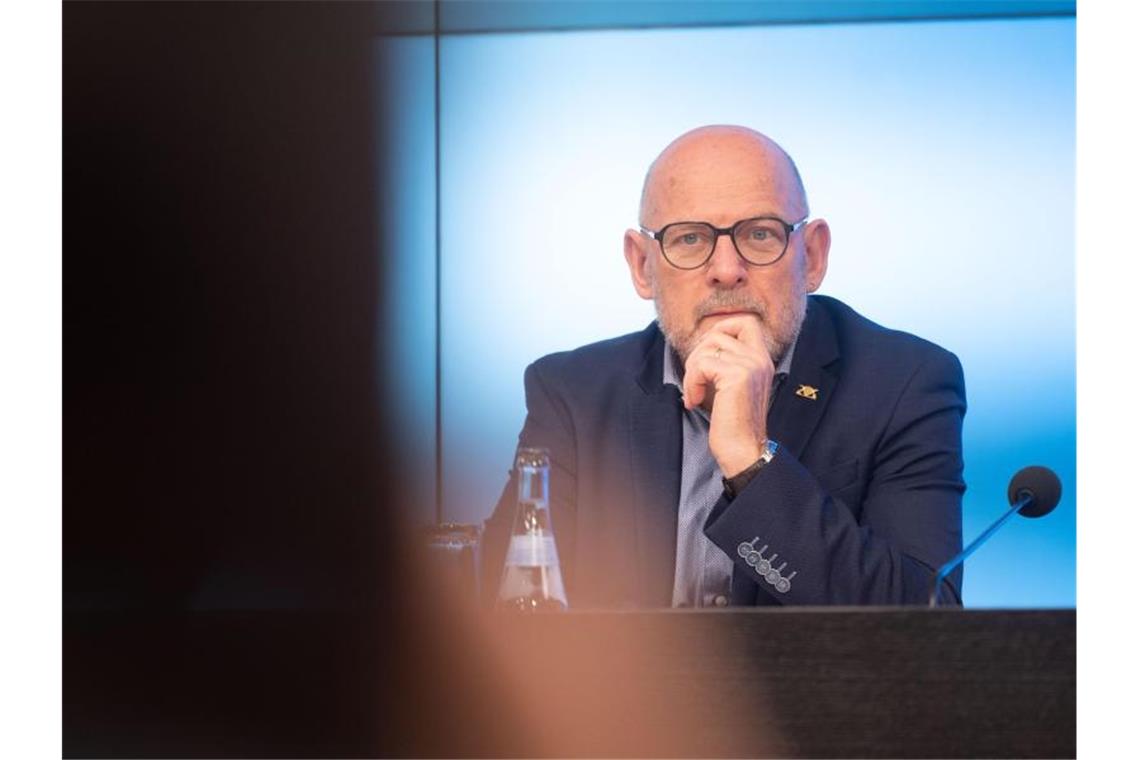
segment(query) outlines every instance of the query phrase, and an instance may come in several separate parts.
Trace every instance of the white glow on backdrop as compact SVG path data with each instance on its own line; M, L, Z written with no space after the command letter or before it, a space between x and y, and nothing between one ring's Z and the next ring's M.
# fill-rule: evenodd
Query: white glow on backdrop
M1074 21L1072 19L445 36L441 43L441 153L444 518L473 522L487 516L501 489L524 414L522 369L542 354L641 329L653 317L652 307L634 294L622 256L621 234L635 222L643 172L657 152L680 132L708 122L751 125L775 138L797 159L815 215L828 218L834 234L831 267L822 291L840 298L876 321L930 338L958 354L965 368L970 409L966 422L967 494L964 528L969 539L1000 513L1006 480L1021 464L1038 463L1057 468L1067 490L1058 512L1035 524L1012 524L966 566L966 601L979 606L1071 605L1075 602L1074 205Z

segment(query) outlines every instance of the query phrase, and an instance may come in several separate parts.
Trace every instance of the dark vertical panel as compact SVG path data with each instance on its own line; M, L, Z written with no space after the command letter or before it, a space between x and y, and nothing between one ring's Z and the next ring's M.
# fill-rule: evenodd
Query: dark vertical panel
M68 3L64 13L64 110L65 594L69 606L317 606L367 600L377 593L372 561L384 526L382 394L375 366L377 296L381 272L376 251L369 6L361 4L155 3Z
M410 736L404 704L423 705L408 642L430 640L430 615L410 616L393 590L402 574L392 474L400 469L381 400L389 395L376 368L379 336L393 327L378 307L385 253L377 254L371 39L373 6L355 3L67 3L63 13L64 305L64 751L67 756L270 756L371 754ZM209 635L217 608L296 610L238 614L220 637ZM329 609L364 609L366 625L342 631ZM381 606L403 626L382 625L370 611ZM317 637L304 633L315 625L330 633Z
M292 650L310 642L268 648L277 635L271 627L253 625L211 644L185 610L221 607L319 609L365 605L385 594L376 558L385 555L385 463L375 361L378 267L374 222L367 6L352 4L155 3L67 3L63 13L64 305L64 753L69 756L125 756L338 754L346 748L373 746L378 679L345 680L355 654L384 644L378 635L333 641L314 666L302 671ZM108 616L93 628L82 611L95 609Z

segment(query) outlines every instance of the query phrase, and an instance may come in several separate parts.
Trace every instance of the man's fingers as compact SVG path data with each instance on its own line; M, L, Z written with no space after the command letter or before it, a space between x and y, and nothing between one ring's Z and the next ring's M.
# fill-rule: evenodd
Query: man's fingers
M764 350L758 351L743 341L727 333L714 331L705 334L696 343L690 355L690 360L704 356L711 356L715 358L732 360L736 363L746 365L755 363L755 359L766 354Z
M688 409L692 409L703 403L706 393L706 386L713 383L713 379L706 374L700 362L695 361L692 355L686 365L682 386L684 406Z
M756 349L764 349L766 345L764 339L764 330L761 319L758 315L750 314L730 317L716 322L705 335L720 333L731 336Z
M704 401L709 387L715 388L716 374L713 364L716 360L707 346L694 351L686 362L682 388L685 405L688 410L701 405Z
M682 387L685 406L690 409L702 404L708 395L710 389L715 389L717 382L723 377L724 373L738 367L747 369L750 364L750 352L736 339L724 334L707 336L693 351L686 363Z

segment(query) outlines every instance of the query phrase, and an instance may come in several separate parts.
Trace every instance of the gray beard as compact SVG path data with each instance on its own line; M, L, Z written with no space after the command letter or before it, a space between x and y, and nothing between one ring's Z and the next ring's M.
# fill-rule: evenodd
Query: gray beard
M802 328L807 308L807 295L793 299L784 310L782 323L792 326L786 335L775 335L767 313L762 305L750 298L742 297L733 291L718 291L695 308L693 324L698 324L701 318L718 309L731 308L752 311L760 317L763 327L764 342L774 366L778 366L786 353L795 342ZM664 318L660 298L655 296L654 301L658 325L671 349L677 354L683 367L694 347L697 335L695 329L688 331Z

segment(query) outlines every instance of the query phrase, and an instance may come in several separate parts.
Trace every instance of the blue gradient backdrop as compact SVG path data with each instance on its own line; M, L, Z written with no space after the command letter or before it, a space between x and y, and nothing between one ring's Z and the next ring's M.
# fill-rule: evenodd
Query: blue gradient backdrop
M1013 522L966 565L965 600L971 606L1075 606L1074 19L1038 19L444 36L441 41L440 155L443 517L468 523L485 518L501 490L523 416L522 371L539 355L642 328L654 313L632 290L621 252L622 231L635 224L641 177L657 151L680 132L705 123L740 123L758 128L781 142L798 161L815 215L829 219L834 235L830 273L821 292L839 297L878 322L927 337L959 354L967 377L965 537L971 539L1002 512L1007 479L1023 464L1054 467L1065 483L1065 496L1052 516ZM426 375L408 380L410 389L434 381ZM433 114L421 100L413 122Z

